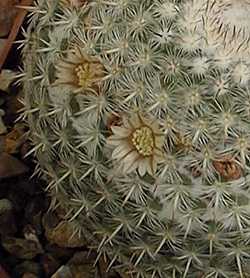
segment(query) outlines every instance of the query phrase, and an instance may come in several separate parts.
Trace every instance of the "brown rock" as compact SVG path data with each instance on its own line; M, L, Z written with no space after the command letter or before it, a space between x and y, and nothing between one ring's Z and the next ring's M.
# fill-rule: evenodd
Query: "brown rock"
M5 137L4 135L0 135L0 154L4 151L4 147Z
M5 111L7 116L5 117L6 119L6 124L12 124L20 115L19 111L22 109L23 109L23 105L20 101L23 97L23 93L18 91L15 95L13 91L13 94L11 89L11 94L7 96L6 95L5 108L6 106ZM12 90L14 91L14 89Z
M0 235L4 236L8 235L13 235L16 231L17 230L13 210L12 202L11 202L7 199L0 199Z
M53 216L49 217L50 214L47 214L43 219L43 223L45 230L45 235L49 242L57 245L61 247L72 248L78 247L82 247L86 245L86 243L85 239L81 238L79 238L77 234L74 233L74 229L72 224L71 222L61 221L55 216L54 217L55 221L52 220ZM59 220L60 222L57 221Z
M119 277L122 278L131 278L132 276L125 273L123 273L119 272Z
M8 237L2 239L2 245L8 252L16 257L23 259L32 259L38 255L43 253L43 250L41 246L38 242L31 240L24 239L20 238Z
M68 265L76 265L85 264L89 264L93 265L96 259L97 255L95 252L91 252L91 253L88 251L82 251L80 252L76 252L68 262Z
M41 259L41 264L46 275L46 277L51 277L52 274L56 272L60 265L58 261L50 254L44 254Z
M16 124L13 129L5 136L4 149L5 152L11 154L17 153L19 149L26 140L27 139L25 135L25 128L23 124Z
M26 224L28 225L24 226L23 231L24 238L27 240L35 242L39 245L41 246L38 237L36 230L31 224Z
M30 151L31 147L30 143L27 141L25 141L20 147L20 152L22 159L26 159L26 156L29 151Z
M6 39L0 39L0 54L2 52L6 43Z
M0 153L0 180L4 178L7 178L17 176L25 173L28 171L28 167L25 165L20 161L14 157L6 153L2 153L1 155Z
M38 276L32 273L24 273L22 276L22 278L38 278Z
M108 260L103 257L105 256L101 256L98 263L99 267L100 276L103 278L118 278L120 277L116 272L111 269L108 270L109 262Z
M81 247L85 245L86 243L85 241L74 234L74 231L72 226L71 223L64 222L60 222L55 228L51 230L47 229L45 233L47 238L49 241L54 243L61 247L73 248L77 247Z
M23 275L27 275L27 277L27 278L29 277L31 278L36 277L38 278L42 276L42 273L41 268L39 264L33 261L27 260L19 264L15 267L11 277L26 277L26 276ZM34 276L31 276L32 275Z
M0 74L0 91L7 92L9 88L11 83L14 81L15 77L17 74L16 72L9 70L2 70ZM0 5L1 7L1 3Z
M76 251L72 248L66 248L60 247L57 245L52 243L52 245L50 242L46 242L44 248L46 251L48 253L53 256L56 260L64 262L68 261L74 254L75 252Z
M0 277L3 278L10 278L10 277L3 267L0 265Z
M6 113L5 112L3 109L0 109L0 135L6 134L7 130L7 128L3 119L3 115L4 117Z
M45 214L44 215L42 219L42 223L46 231L48 230L52 230L57 227L57 226L60 222L60 220L57 214L53 211L50 211Z
M83 265L72 265L70 268L72 274L74 278L94 278L98 277L98 272L97 268L96 268L92 265L87 265L81 264Z
M13 7L19 2L16 0L1 0L0 3L0 37L2 37L7 36L11 29L15 15L16 15L16 9Z
M72 274L70 268L67 266L63 265L64 266L61 266L53 276L50 277L52 278L75 278ZM84 277L85 278L83 275L82 278Z
M67 265L69 266L72 274L74 278L83 278L81 277L88 278L94 278L99 277L99 273L98 268L94 266L96 255L95 253L90 253L86 251L81 251L83 252L78 252L74 254L74 255L69 261Z
M53 278L100 278L102 277L99 273L98 267L94 266L96 255L95 253L90 253L86 251L81 251L83 252L79 252L75 253L73 257L68 261L67 265L62 266L52 277ZM114 278L118 278L120 276L116 274L116 276L112 276ZM107 277L111 278L111 276L108 276Z
M28 202L30 203L26 206L25 213L25 217L27 221L27 222L31 223L33 228L35 231L36 235L41 236L43 232L42 221L42 215L43 211L42 210L39 212L33 214L29 213L28 209L30 208L29 205L32 202Z

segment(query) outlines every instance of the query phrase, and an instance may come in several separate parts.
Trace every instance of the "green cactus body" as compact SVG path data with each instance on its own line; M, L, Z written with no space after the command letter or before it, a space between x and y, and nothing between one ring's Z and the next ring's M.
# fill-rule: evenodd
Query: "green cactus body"
M89 0L81 1L37 0L35 6L31 8L29 29L23 42L24 72L22 76L25 92L23 116L29 124L31 137L34 146L31 151L38 160L37 172L46 176L53 207L59 206L65 209L67 221L72 221L76 233L92 236L93 244L99 255L106 254L110 260L110 265L119 268L135 277L187 277L241 278L250 276L250 207L249 203L250 135L250 3L246 0Z

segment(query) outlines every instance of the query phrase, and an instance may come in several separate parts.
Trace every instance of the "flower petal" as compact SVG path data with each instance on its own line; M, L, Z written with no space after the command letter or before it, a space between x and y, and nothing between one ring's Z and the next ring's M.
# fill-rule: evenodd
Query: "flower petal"
M113 146L117 146L124 143L125 140L126 142L126 139L124 139L120 138L115 135L112 135L106 139L106 143Z
M139 165L138 170L140 175L143 176L144 176L147 170L147 161L146 163L145 159L141 159L141 161L139 161L139 163L138 167Z
M115 159L119 159L117 160L121 159L129 153L131 152L131 149L128 144L121 144L115 148L112 154L112 158Z
M156 173L157 167L157 161L158 163L157 159L156 159L153 157L152 156L149 162L149 168L150 172L148 171L151 175L154 175L155 171Z
M118 137L121 138L128 137L130 133L130 130L122 127L116 126L111 126L111 129L114 134Z
M137 152L135 151L133 151L127 155L124 159L123 164L124 162L124 171L125 173L129 173L135 170L138 166L138 160L139 156Z

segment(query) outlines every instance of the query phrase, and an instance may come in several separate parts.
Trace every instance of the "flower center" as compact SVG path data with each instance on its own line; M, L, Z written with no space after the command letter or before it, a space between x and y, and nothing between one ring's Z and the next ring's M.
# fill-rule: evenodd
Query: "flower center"
M137 151L143 156L149 156L153 154L154 144L154 138L152 130L148 127L146 125L135 130L132 135L132 142Z
M82 87L87 87L91 81L92 77L93 77L93 73L91 72L91 68L89 64L87 63L83 64L78 65L75 69L75 72L77 76L78 81L78 85Z

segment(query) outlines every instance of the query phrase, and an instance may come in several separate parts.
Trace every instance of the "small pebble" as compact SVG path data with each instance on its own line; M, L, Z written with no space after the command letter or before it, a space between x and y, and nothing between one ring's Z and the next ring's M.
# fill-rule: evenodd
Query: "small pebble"
M2 239L2 245L6 251L7 251L14 256L21 259L27 259L29 260L34 258L38 255L43 253L43 249L39 242L37 242L30 240L19 238L11 237L7 237Z
M51 278L75 278L71 273L70 268L68 266L62 265L64 266L61 266Z
M0 278L10 278L10 277L3 267L0 265Z
M43 223L45 231L45 235L48 241L61 247L71 248L82 247L86 245L86 240L83 238L79 238L77 234L74 234L74 228L72 223L70 222L65 221L61 221L58 223L58 217L54 216L55 221L52 221L54 215L49 213L45 215L43 219ZM54 223L57 223L57 225L54 225Z
M0 162L1 160L0 167L0 180L4 178L8 178L24 174L25 173L28 171L28 167L16 158L6 153L2 153L1 155L0 153Z
M38 278L38 276L32 273L24 273L22 277L23 278Z
M11 201L7 199L0 199L0 235L5 236L9 235L8 236L12 235L17 231L15 218L14 215L13 210L13 206Z

